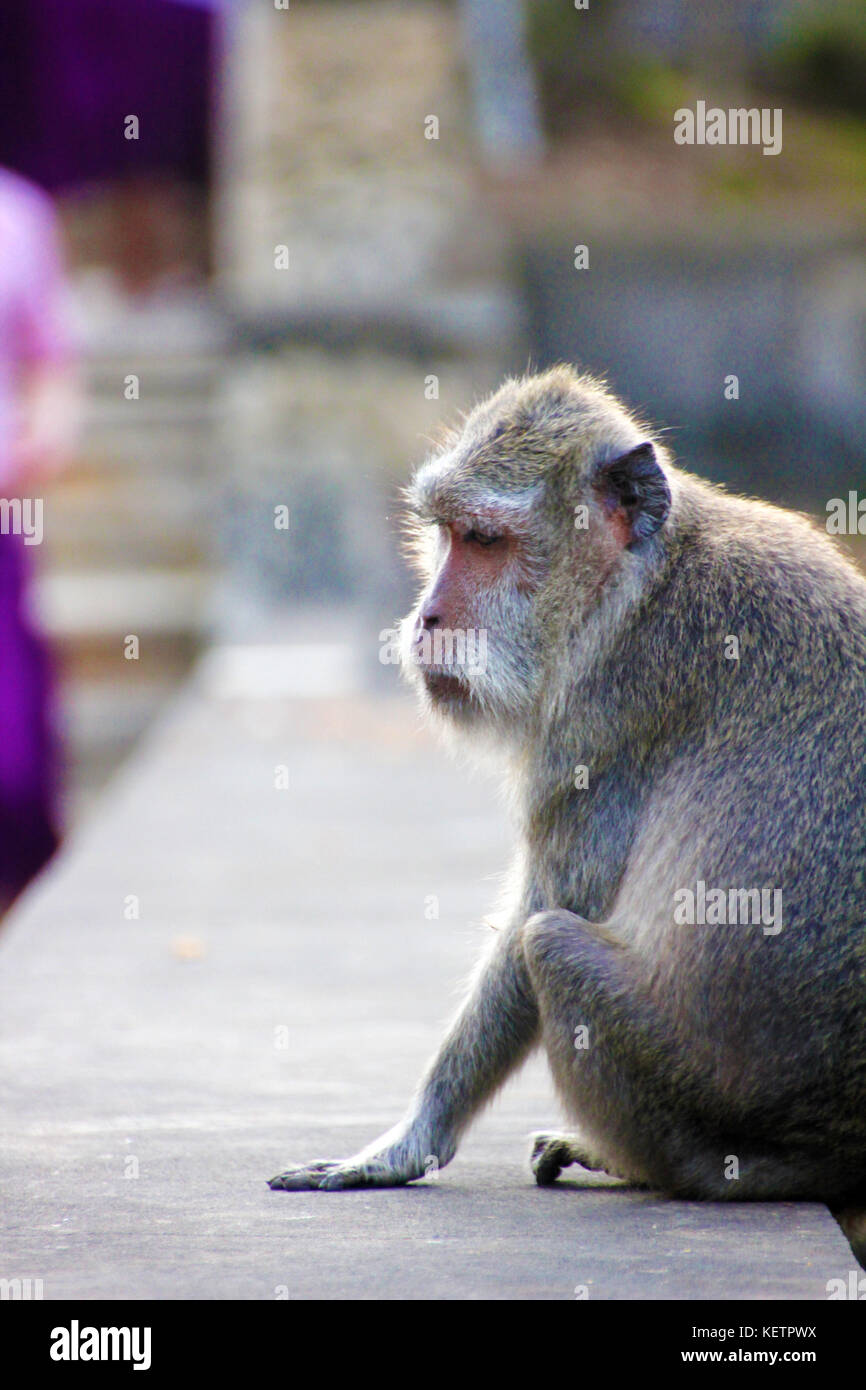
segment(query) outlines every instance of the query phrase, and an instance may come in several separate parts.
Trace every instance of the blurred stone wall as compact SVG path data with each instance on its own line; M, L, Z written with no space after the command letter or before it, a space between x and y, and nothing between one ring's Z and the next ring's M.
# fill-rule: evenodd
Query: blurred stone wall
M862 474L860 442L866 430L866 278L860 237L722 237L718 235L678 242L646 235L634 241L607 239L596 252L591 274L576 275L561 240L528 246L524 261L529 329L540 366L565 359L609 376L612 386L659 423L673 427L671 447L684 453L684 464L736 489L823 514L827 497L846 494ZM739 396L731 401L724 392L729 373L737 376Z

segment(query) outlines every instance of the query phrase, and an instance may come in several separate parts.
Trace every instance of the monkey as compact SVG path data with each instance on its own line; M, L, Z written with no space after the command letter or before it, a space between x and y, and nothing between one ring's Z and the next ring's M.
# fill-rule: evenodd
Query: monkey
M572 1132L535 1135L530 1162L538 1185L550 1185L570 1164L605 1171L673 1197L706 1200L821 1200L835 1213L862 1264L866 1252L866 579L811 520L766 502L740 498L676 465L667 446L598 379L563 365L509 380L472 410L418 469L408 490L410 549L423 579L419 599L401 627L403 665L425 711L452 742L500 759L515 822L516 846L501 921L476 969L466 998L400 1123L351 1158L294 1165L269 1182L275 1190L328 1190L405 1185L450 1162L470 1121L536 1048L542 1047ZM487 647L464 640L483 632Z

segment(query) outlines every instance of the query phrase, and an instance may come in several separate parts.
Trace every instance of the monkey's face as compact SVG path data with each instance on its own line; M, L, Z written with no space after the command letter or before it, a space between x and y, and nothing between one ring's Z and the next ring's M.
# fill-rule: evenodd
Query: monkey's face
M501 724L525 715L537 694L538 642L534 611L535 578L526 551L525 539L502 507L495 513L488 505L483 512L433 520L418 529L427 583L414 610L402 623L402 653L405 672L419 690L426 708L463 726L484 722Z
M462 725L495 724L497 731L519 736L537 709L549 669L580 635L587 616L619 569L631 570L667 516L672 496L653 445L599 385L556 368L542 377L509 383L468 417L462 431L439 456L422 465L409 491L412 551L425 583L421 598L402 626L402 663L429 710Z

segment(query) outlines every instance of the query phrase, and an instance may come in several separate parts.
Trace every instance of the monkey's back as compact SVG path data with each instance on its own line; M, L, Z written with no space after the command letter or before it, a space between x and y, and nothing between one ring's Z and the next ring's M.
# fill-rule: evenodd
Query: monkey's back
M768 506L733 499L680 474L680 511L671 565L643 620L648 658L641 681L672 718L658 720L655 776L641 810L610 916L647 963L656 999L679 1000L676 1025L735 1113L753 1112L768 1133L836 1143L866 1158L866 581L829 541L801 518ZM742 892L771 894L779 914L754 921L729 920ZM664 669L664 653L682 651L679 670Z

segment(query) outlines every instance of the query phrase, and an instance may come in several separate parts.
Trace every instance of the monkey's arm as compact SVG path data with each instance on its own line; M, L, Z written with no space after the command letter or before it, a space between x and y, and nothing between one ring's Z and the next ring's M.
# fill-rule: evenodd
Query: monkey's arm
M474 986L419 1087L416 1097L403 1121L360 1152L347 1160L322 1160L292 1167L269 1181L270 1188L286 1190L337 1190L350 1187L402 1185L448 1163L455 1153L460 1136L472 1118L526 1056L538 1038L539 1018L525 964L518 928L502 931L476 975Z

